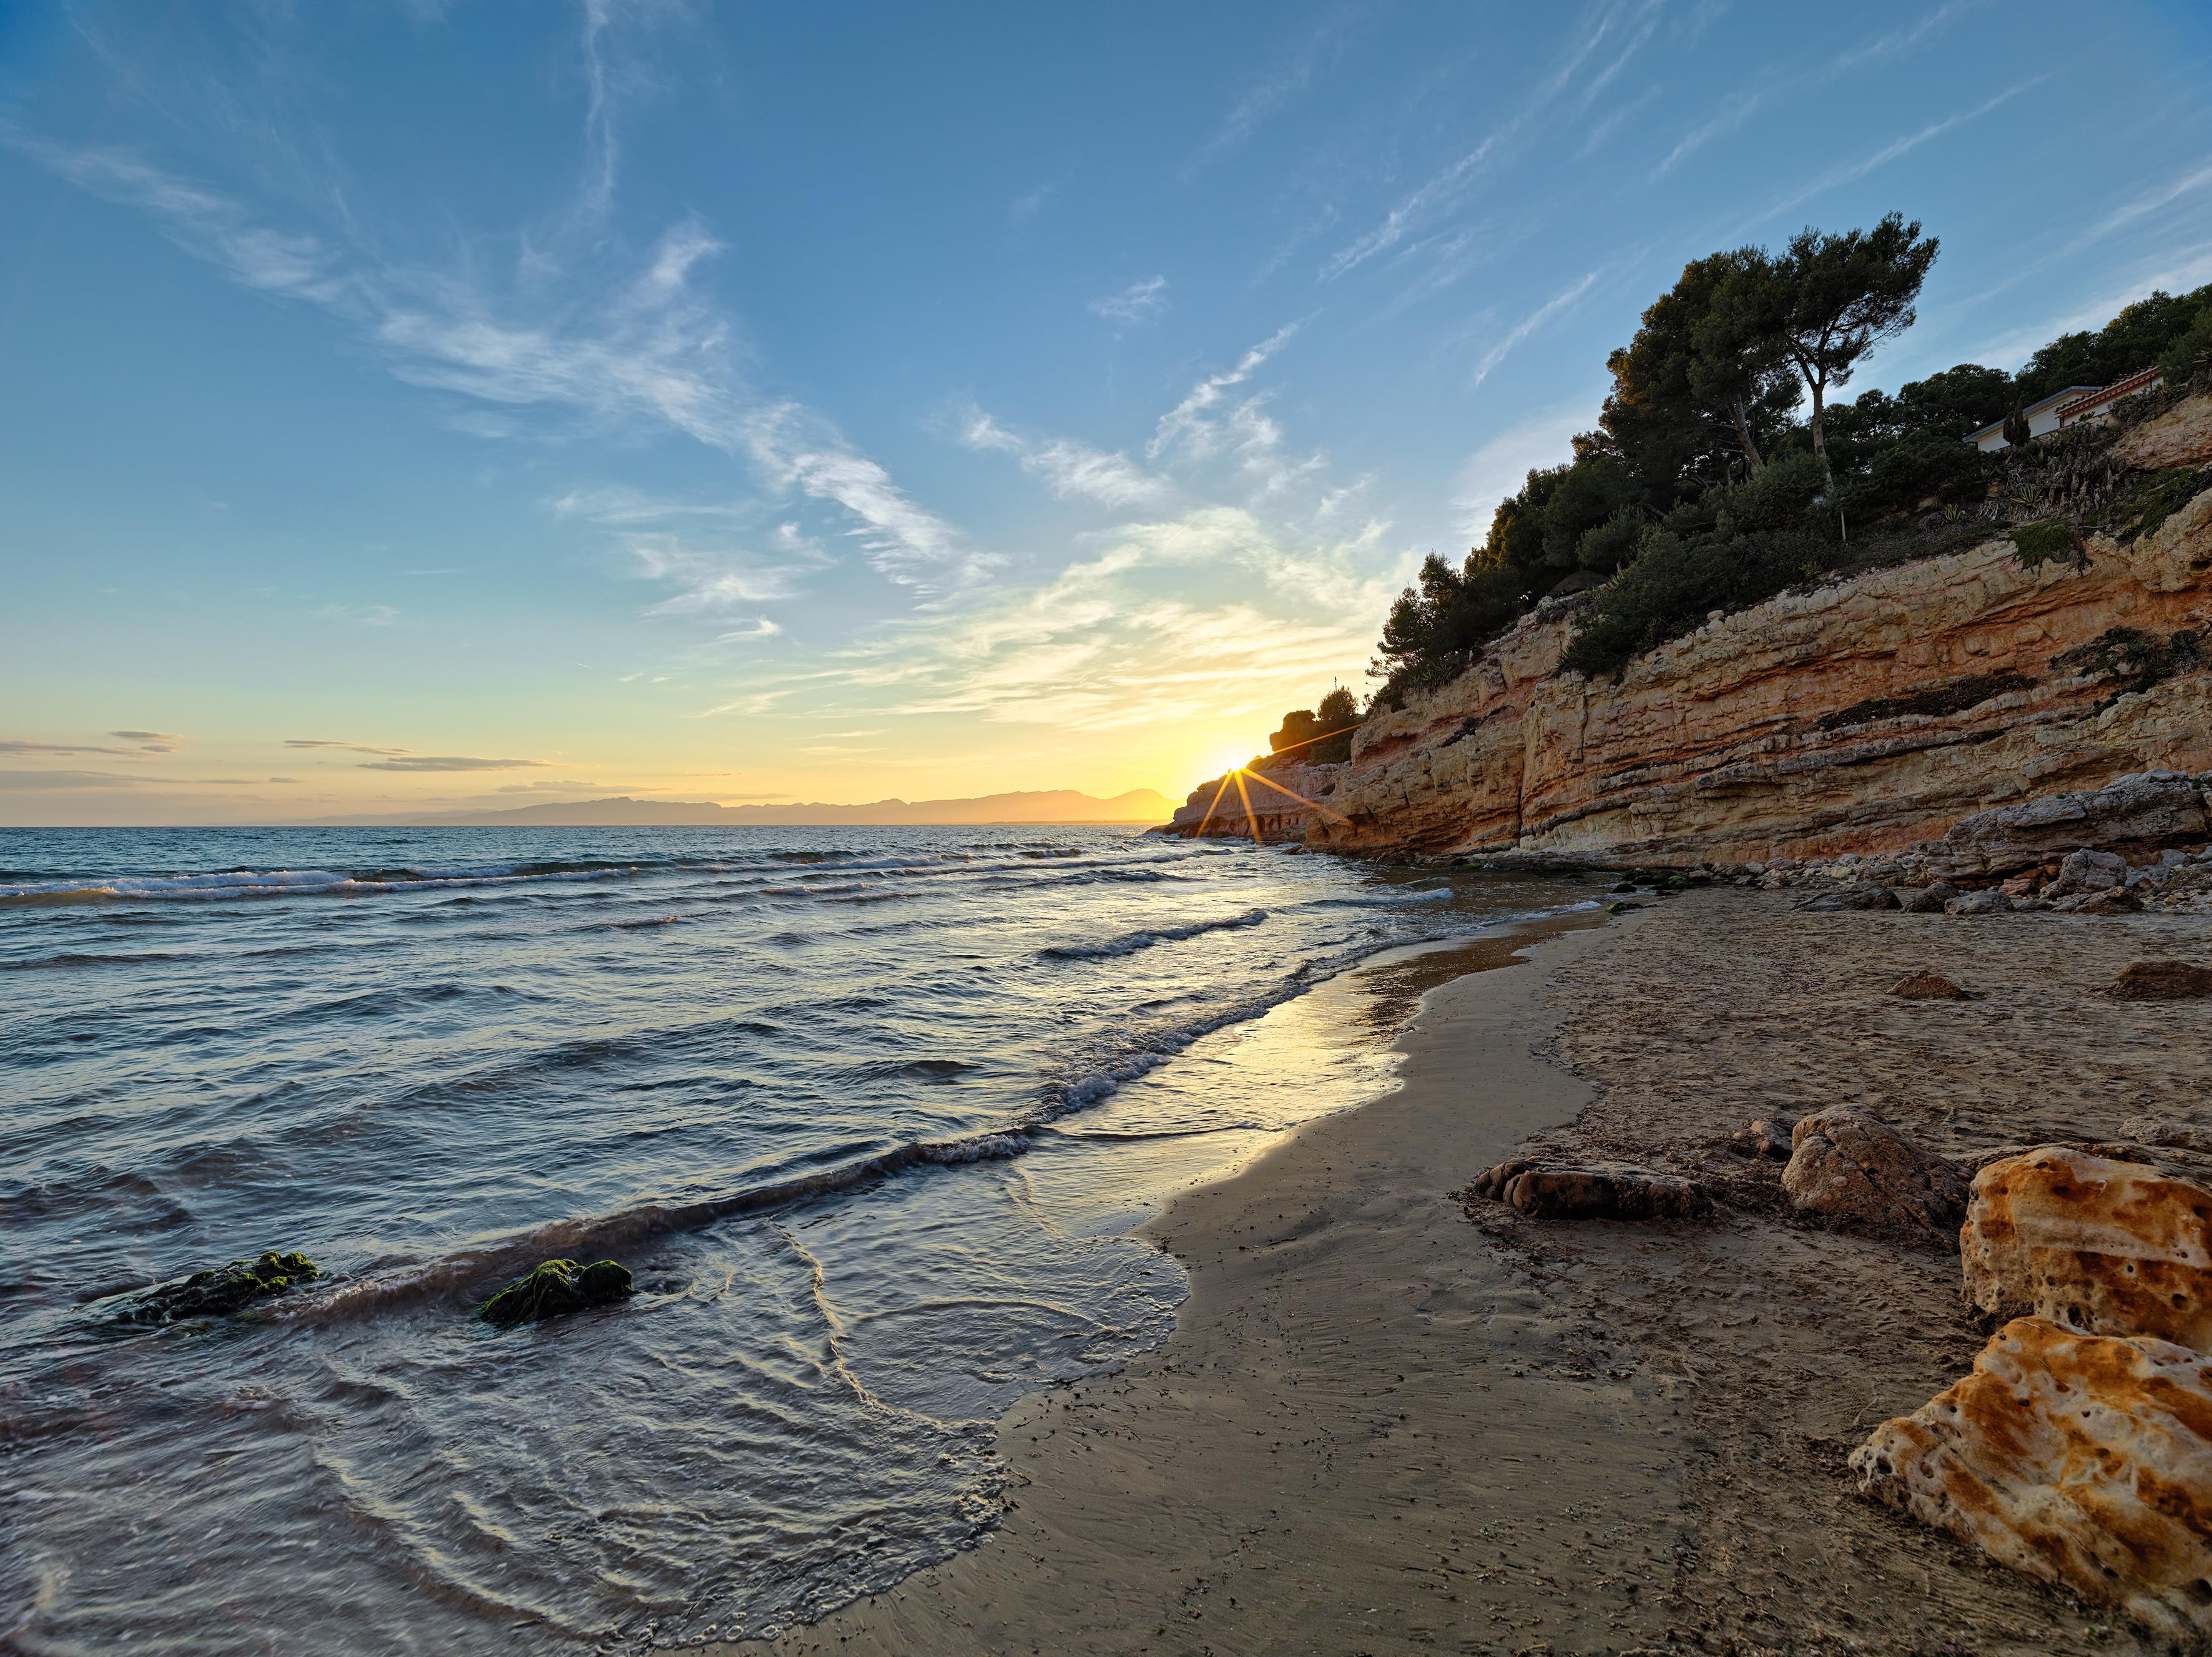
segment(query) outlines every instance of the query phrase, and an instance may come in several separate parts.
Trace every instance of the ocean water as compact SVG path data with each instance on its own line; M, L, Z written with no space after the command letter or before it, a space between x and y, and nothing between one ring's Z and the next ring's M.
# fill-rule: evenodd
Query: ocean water
M1178 1186L1234 1166L1291 1126L1388 1086L1381 1037L1408 1008L1406 946L1447 943L1515 917L1589 904L1573 881L1375 870L1240 843L1158 841L1109 828L0 830L0 1648L32 1651L617 1652L792 1625L976 1541L999 1512L991 1422L1021 1393L1122 1360L1170 1329L1184 1284L1171 1258L1127 1234ZM307 1253L327 1277L248 1318L154 1328L118 1326L101 1296L272 1247ZM495 1335L472 1306L541 1258L614 1256L634 1269L640 1292L624 1306Z

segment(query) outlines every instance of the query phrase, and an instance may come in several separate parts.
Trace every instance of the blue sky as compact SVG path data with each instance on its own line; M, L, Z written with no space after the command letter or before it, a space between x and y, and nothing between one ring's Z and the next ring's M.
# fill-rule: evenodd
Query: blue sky
M2149 289L2212 281L2212 9L2178 3L1755 6L1744 0L1607 0L1553 7L1457 4L756 6L259 2L0 6L0 822L273 820L623 792L714 799L921 798L1030 787L1185 790L1339 678L1359 689L1384 606L1426 550L1462 551L1501 495L1595 419L1607 354L1691 257L1901 210L1943 240L1915 331L1877 357L1851 392L1971 360L2001 367Z

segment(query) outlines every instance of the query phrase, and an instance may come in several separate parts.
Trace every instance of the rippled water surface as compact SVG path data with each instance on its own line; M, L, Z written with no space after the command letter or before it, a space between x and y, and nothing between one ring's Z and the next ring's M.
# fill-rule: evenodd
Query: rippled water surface
M998 1511L989 1423L1022 1391L1114 1362L1164 1333L1182 1290L1173 1260L1126 1234L1168 1190L1245 1157L1286 1126L1370 1096L1388 1080L1373 1028L1402 1010L1376 973L1338 974L1381 950L1587 901L1571 882L1380 871L1245 845L1155 841L1109 829L0 830L0 1644L33 1651L549 1651L619 1649L788 1625L972 1542ZM307 1252L328 1277L252 1318L150 1329L118 1328L94 1297L270 1247ZM623 1307L494 1336L470 1308L519 1269L556 1255L623 1259L641 1291Z

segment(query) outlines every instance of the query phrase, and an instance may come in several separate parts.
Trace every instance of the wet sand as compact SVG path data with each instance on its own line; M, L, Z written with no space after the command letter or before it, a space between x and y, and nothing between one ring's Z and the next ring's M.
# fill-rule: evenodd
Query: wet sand
M1180 1197L1148 1229L1188 1267L1193 1291L1167 1344L1120 1372L1030 1398L1000 1423L1010 1494L1004 1524L971 1551L777 1642L791 1653L1121 1653L2133 1652L2156 1649L2125 1626L1851 1495L1842 1458L1876 1421L1913 1407L1966 1369L1982 1338L1947 1250L1813 1231L1785 1212L1775 1166L1733 1156L1724 1137L1750 1118L1856 1102L1938 1152L1967 1158L2003 1144L2118 1137L2124 1120L2148 1114L2211 1124L2212 1023L2192 1004L2115 1004L2092 992L2133 959L2212 956L2212 925L2196 919L1796 914L1783 895L1718 889L1540 943L1530 963L1474 973L1431 990L1403 1038L1402 1086L1380 1102L1308 1126L1231 1179ZM1714 1226L1540 1225L1446 1194L1520 1146L1692 1172L1730 1198ZM1970 1004L1896 1001L1888 985L1920 967L1944 972L1986 996ZM2169 1168L2203 1174L2205 1158L2159 1151Z

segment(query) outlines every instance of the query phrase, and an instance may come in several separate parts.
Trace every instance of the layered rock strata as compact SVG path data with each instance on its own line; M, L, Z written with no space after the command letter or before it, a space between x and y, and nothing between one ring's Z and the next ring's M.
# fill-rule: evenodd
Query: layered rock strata
M2151 683L2054 660L2124 628L2159 640L2212 625L2212 491L2203 492L2129 543L2093 535L2086 564L2022 561L2008 538L1802 590L1707 624L1632 661L1617 681L1559 671L1575 622L1571 602L1540 606L1457 680L1370 719L1356 736L1349 772L1304 825L1310 843L1346 852L1539 856L1618 862L1756 862L1899 851L1987 808L2100 787L2130 773L2212 770L2212 673L2196 668ZM2133 465L2171 467L2212 459L2212 406L2191 401L2129 434L2120 452ZM2014 825L2057 846L2066 831L2052 822Z
M1192 792L1162 832L1184 836L1252 838L1265 841L1300 841L1306 837L1310 824L1340 816L1334 802L1351 768L1348 764L1295 763L1228 774L1208 781Z

